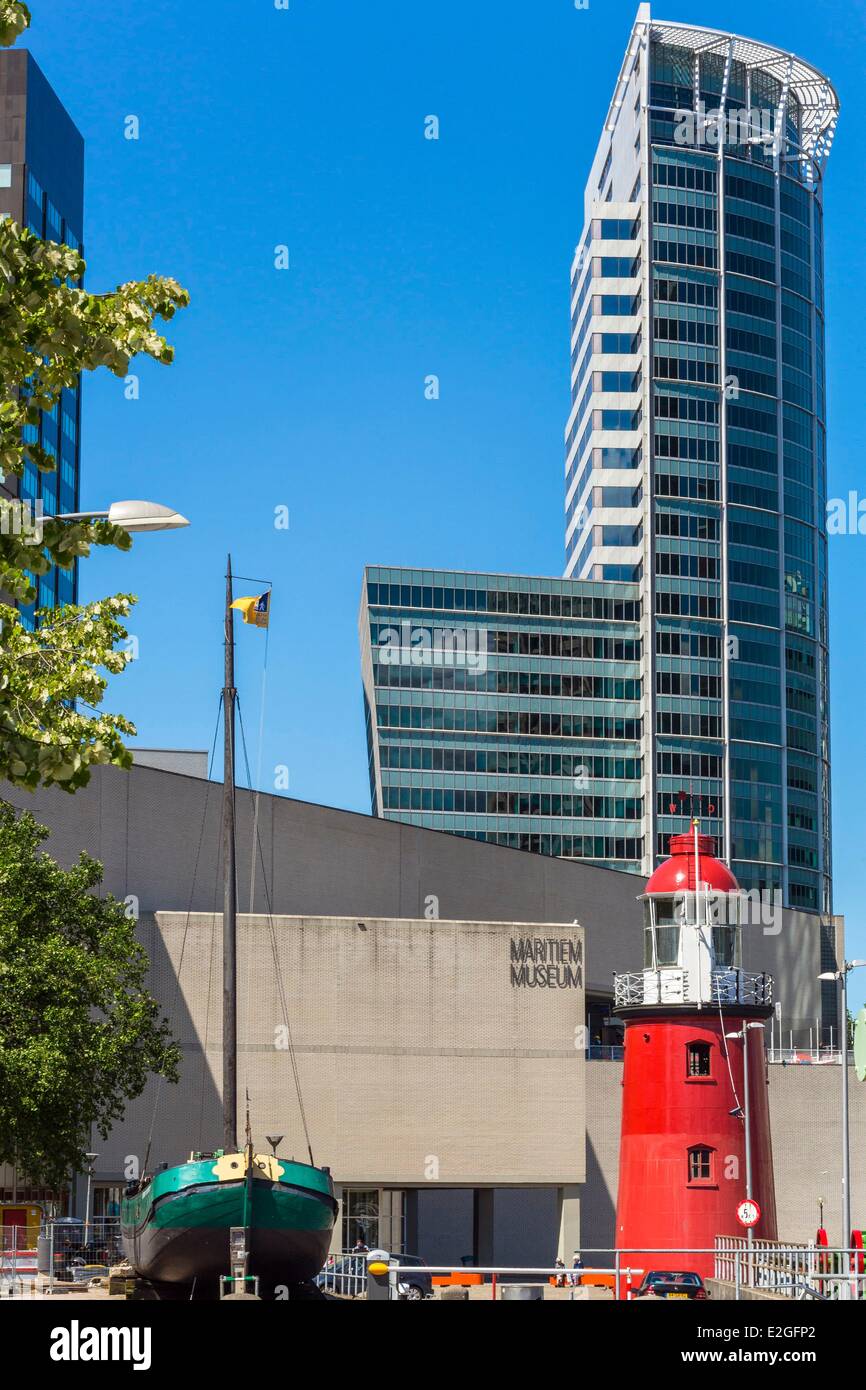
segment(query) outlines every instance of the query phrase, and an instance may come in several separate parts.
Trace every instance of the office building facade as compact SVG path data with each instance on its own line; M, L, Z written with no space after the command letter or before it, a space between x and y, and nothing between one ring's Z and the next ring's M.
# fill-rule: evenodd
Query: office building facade
M30 53L24 50L0 50L0 216L9 217L38 236L81 250L83 237L84 148L81 135ZM52 411L42 411L39 428L27 427L32 442L40 445L56 462L55 472L41 472L27 461L23 476L0 481L0 492L41 508L44 515L78 511L80 474L81 385L62 392L61 400ZM39 592L35 604L24 611L25 621L32 622L35 607L52 607L77 601L77 569L54 569L32 581Z
M360 620L366 728L374 814L502 845L639 872L644 862L644 799L641 762L642 708L640 595L638 585L370 567L365 573Z
M823 179L839 105L828 80L793 54L725 32L652 20L649 5L640 6L586 187L585 224L572 266L572 406L566 429L566 575L585 580L638 583L642 596L646 842L656 863L687 809L698 812L744 887L780 891L786 905L828 913L831 909L823 255Z

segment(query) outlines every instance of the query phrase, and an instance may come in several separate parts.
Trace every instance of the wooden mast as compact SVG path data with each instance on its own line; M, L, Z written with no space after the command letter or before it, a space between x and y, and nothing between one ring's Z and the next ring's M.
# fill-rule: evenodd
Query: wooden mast
M224 886L223 931L223 1144L227 1153L237 1152L237 966L236 923L237 894L235 830L235 716L236 690L234 682L234 639L231 558L227 557L225 624L225 670L223 694L224 734L224 770L222 812L222 839Z

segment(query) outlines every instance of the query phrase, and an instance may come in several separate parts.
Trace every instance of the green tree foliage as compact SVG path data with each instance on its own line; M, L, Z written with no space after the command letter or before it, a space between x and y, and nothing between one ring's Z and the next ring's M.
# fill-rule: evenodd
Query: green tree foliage
M4 621L0 647L0 779L28 789L54 784L71 793L88 782L92 765L112 764L128 768L133 761L120 735L135 733L134 725L121 716L102 713L96 708L102 699L107 679L100 672L121 673L129 660L127 651L114 649L127 634L119 619L127 613L132 598L123 594L86 606L46 610L37 631L30 631L18 621Z
M135 728L119 716L75 713L65 701L97 706L106 686L96 667L115 673L124 670L125 657L113 649L126 635L118 620L135 600L124 596L79 608L67 607L60 617L51 610L36 611L36 635L28 634L12 601L29 606L38 595L33 581L56 565L69 570L94 544L130 548L129 533L104 521L62 521L37 515L15 499L8 475L22 476L27 460L43 473L56 470L56 459L36 442L41 413L57 407L63 390L76 387L81 373L104 367L123 378L133 357L143 354L163 364L171 363L174 351L153 324L168 320L190 300L186 291L173 279L155 276L123 284L107 294L92 294L81 288L86 265L78 251L57 243L45 242L7 218L0 221L0 484L6 483L7 495L0 494L0 776L29 789L46 780L73 790L87 782L91 763L130 763L119 734L134 734ZM31 22L26 4L0 0L0 45L9 46Z
M10 46L31 23L31 15L27 5L18 0L0 0L0 46Z
M34 1183L60 1187L85 1166L93 1128L103 1139L123 1116L127 1102L141 1094L150 1073L177 1080L178 1050L157 1004L144 985L148 961L122 903L95 895L102 881L102 867L84 854L70 871L61 869L40 847L48 832L28 813L18 815L8 803L0 802L0 1163L13 1163Z

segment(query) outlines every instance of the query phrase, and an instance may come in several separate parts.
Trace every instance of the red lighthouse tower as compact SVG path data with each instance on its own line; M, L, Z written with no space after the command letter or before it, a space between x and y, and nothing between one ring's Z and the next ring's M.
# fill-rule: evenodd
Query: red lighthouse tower
M713 1273L713 1256L661 1255L651 1251L686 1247L712 1249L716 1235L745 1235L736 1213L739 1204L750 1194L761 1211L754 1238L777 1238L763 1025L772 1013L772 979L741 969L741 933L748 901L727 866L715 857L712 837L699 834L696 821L692 833L671 836L671 857L652 874L644 895L644 969L615 978L615 1010L625 1019L625 1051L616 1248L647 1253L623 1258L623 1263L650 1269L692 1269L705 1276Z

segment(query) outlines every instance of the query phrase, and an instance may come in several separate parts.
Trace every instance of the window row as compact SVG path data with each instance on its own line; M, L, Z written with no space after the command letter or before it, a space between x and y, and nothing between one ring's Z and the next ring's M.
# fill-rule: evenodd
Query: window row
M517 712L493 709L465 708L454 709L380 704L376 708L380 728L407 728L496 734L626 741L637 742L642 736L642 719L621 716L548 713L539 711Z
M407 665L374 664L374 682L379 689L418 689L472 691L482 694L518 695L575 699L640 700L642 691L641 679L620 679L598 676L545 674L537 672L490 670L481 671L468 662L461 666Z
M577 819L640 820L643 815L643 799L500 791L477 791L441 788L387 787L382 788L383 810L422 810L462 812L467 814L537 816Z
M642 775L642 759L638 757L620 757L582 752L576 753L551 753L508 748L498 749L453 748L384 743L380 749L380 762L383 769L454 772L503 776L572 778L585 777L602 780L638 780Z
M374 581L367 584L369 605L403 608L415 607L445 610L582 618L606 621L636 622L640 620L640 604L638 600L626 600L582 594L529 593L521 591L454 589L436 586L378 583Z

